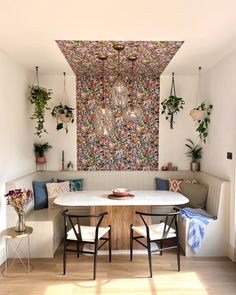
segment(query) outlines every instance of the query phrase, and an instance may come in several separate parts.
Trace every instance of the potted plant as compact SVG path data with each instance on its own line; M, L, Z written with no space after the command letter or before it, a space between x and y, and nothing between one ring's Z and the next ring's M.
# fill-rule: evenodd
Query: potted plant
M213 105L211 104L208 105L207 103L203 102L199 105L199 106L192 110L192 112L199 112L199 117L193 118L196 122L196 126L197 126L196 130L199 134L200 140L205 143L208 135L208 130L210 122L210 118L211 112L213 108Z
M52 97L52 91L51 89L47 90L46 88L32 85L34 86L29 86L30 90L30 92L28 98L33 105L34 103L34 112L32 116L31 115L31 119L35 119L37 122L37 126L34 128L36 129L35 134L40 138L43 132L47 132L44 126L44 119L45 113L49 108L47 107L48 99L49 101Z
M45 164L47 162L44 153L45 155L45 152L49 150L49 149L53 147L49 145L47 141L46 143L42 144L38 143L34 143L34 152L36 159L36 163L39 164Z
M74 116L73 111L74 109L66 105L62 105L62 103L60 103L60 104L54 107L51 113L51 115L57 119L57 125L56 129L59 130L65 128L66 132L67 134L68 132L68 128L67 124L70 122L73 123L74 121Z
M187 157L189 157L193 160L192 161L190 165L191 171L199 171L200 169L200 165L199 161L202 157L202 147L199 145L195 145L191 139L187 139L186 138L187 142L185 145L188 149L188 151L186 153Z
M161 103L162 107L162 111L161 114L165 114L166 118L170 123L170 128L173 129L174 118L174 114L177 114L182 108L183 110L183 106L185 103L183 99L172 95Z

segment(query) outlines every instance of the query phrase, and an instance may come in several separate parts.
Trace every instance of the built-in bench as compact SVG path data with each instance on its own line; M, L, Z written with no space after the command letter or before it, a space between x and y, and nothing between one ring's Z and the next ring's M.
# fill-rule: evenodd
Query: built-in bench
M17 188L32 188L32 181L35 180L41 181L53 178L66 179L84 178L84 190L110 190L115 187L127 187L131 190L152 190L156 189L155 178L158 177L165 179L171 178L184 179L196 179L199 183L206 184L209 188L207 202L206 211L211 214L217 216L217 220L211 221L207 228L202 247L196 256L228 256L227 251L229 239L229 182L211 175L202 172L180 171L38 171L11 181L6 184L6 190ZM54 254L62 238L62 224L61 209L45 209L34 211L32 203L28 209L26 220L28 226L32 226L34 230L30 238L31 246L31 256L40 258L53 257ZM180 218L180 234L181 246L187 256L191 256L195 255L189 247L187 243L187 236L189 223ZM8 205L7 212L7 226L15 226L17 216L12 208ZM168 208L153 206L153 212L169 210ZM89 213L89 208L84 207L79 209L81 213Z

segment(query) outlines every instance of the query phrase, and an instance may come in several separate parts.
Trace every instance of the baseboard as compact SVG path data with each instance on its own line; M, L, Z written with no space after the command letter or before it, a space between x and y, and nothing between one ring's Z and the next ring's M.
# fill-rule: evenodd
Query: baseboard
M0 249L0 265L1 265L5 262L6 258L6 251L5 247L4 247Z
M234 262L236 262L236 249L234 248L233 247L233 246L229 244L228 250L229 256L230 259Z

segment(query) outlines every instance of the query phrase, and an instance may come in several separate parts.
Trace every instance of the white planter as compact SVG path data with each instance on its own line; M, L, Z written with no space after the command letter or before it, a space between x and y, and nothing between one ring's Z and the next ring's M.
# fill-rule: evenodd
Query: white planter
M192 119L197 121L201 120L204 116L204 111L200 110L196 110L194 108L190 113L190 117L191 115Z

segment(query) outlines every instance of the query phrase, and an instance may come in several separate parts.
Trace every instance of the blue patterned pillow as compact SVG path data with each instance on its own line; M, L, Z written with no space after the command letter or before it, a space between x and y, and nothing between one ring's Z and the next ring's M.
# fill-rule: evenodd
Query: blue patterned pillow
M156 183L156 190L160 190L169 191L169 180L162 179L158 178L155 179Z
M48 196L46 187L46 183L51 183L55 182L54 179L51 179L47 181L33 181L32 183L34 194L34 210L38 210L43 209L48 207Z
M70 179L68 180L70 183L70 191L82 191L83 189L83 185L84 179ZM57 179L58 182L63 182L66 180L63 180Z

